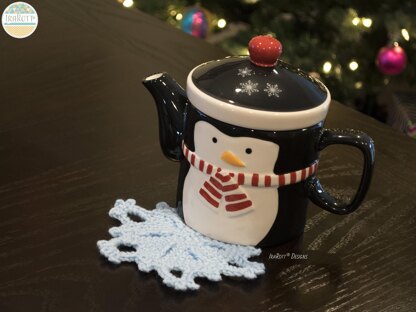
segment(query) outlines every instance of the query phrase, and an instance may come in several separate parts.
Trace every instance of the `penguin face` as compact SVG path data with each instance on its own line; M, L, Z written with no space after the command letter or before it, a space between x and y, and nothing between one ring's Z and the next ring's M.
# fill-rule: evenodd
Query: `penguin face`
M279 146L275 143L249 137L232 137L223 133L207 122L203 121L198 121L195 125L194 135L195 151L200 158L221 168L236 172L257 173L269 173L273 172L278 156L279 150Z

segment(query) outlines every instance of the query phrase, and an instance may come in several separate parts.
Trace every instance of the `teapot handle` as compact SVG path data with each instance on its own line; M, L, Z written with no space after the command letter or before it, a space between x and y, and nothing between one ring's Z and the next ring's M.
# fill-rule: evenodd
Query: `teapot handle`
M356 210L363 200L368 190L370 184L374 166L375 152L374 143L372 139L365 133L349 129L348 130L334 129L324 129L319 138L317 149L320 151L329 145L338 144L348 145L356 147L362 152L364 159L363 169L360 184L356 193L353 199L350 203L343 202L335 198L324 190L319 180L316 176L311 177L306 183L307 187L308 195L312 202L324 209L330 212L341 215L348 214Z

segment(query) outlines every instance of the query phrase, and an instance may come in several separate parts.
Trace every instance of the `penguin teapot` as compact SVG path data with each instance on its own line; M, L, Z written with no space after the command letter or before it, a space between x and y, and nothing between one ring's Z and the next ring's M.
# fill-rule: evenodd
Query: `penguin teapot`
M177 191L177 207L186 224L202 234L221 241L238 244L260 246L273 246L287 242L298 237L303 233L309 200L326 210L336 214L348 214L356 210L364 198L370 184L374 163L374 144L371 138L364 133L352 130L324 130L323 125L330 103L330 93L323 83L294 67L278 59L282 51L282 44L271 36L256 36L249 43L249 57L230 57L201 64L190 72L187 79L186 93L167 73L154 74L144 79L143 83L153 96L157 106L160 131L160 142L163 152L168 158L181 162ZM364 156L364 165L359 187L351 202L345 203L333 197L323 189L316 175L319 161L319 151L332 144L346 144L358 148Z

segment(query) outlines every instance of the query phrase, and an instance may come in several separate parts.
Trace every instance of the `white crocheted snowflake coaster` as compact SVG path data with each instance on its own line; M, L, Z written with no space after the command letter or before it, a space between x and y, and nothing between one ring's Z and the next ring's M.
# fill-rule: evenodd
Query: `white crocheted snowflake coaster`
M223 243L207 237L195 231L183 223L177 213L177 209L172 208L163 202L157 204L155 210L147 210L136 205L134 200L130 199L126 201L116 200L115 207L110 210L109 215L121 222L121 226L111 228L109 232L113 238L109 240L101 240L97 242L100 253L113 263L130 262L135 262L139 270L145 272L156 271L166 285L178 290L194 290L201 287L193 280L197 277L204 277L212 281L218 281L222 279L221 275L253 279L265 272L264 264L247 260L260 254L262 250L252 247ZM132 251L119 251L122 246L132 247ZM141 218L141 222L134 221L130 216Z

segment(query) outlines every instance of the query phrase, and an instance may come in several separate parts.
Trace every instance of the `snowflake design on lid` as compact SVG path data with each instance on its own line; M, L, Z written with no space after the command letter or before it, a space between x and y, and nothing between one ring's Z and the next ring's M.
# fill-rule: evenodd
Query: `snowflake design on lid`
M279 97L280 95L278 94L282 92L282 91L278 86L277 84L272 84L268 83L267 82L266 87L263 91L267 92L268 96L269 97L274 96Z
M240 83L240 88L241 86L240 92L248 94L250 97L252 93L254 93L259 92L258 88L257 90L258 83L253 82L250 80L246 81L248 82L244 82Z
M251 76L252 72L252 70L247 67L246 67L242 69L238 69L238 76L246 77L247 76Z

